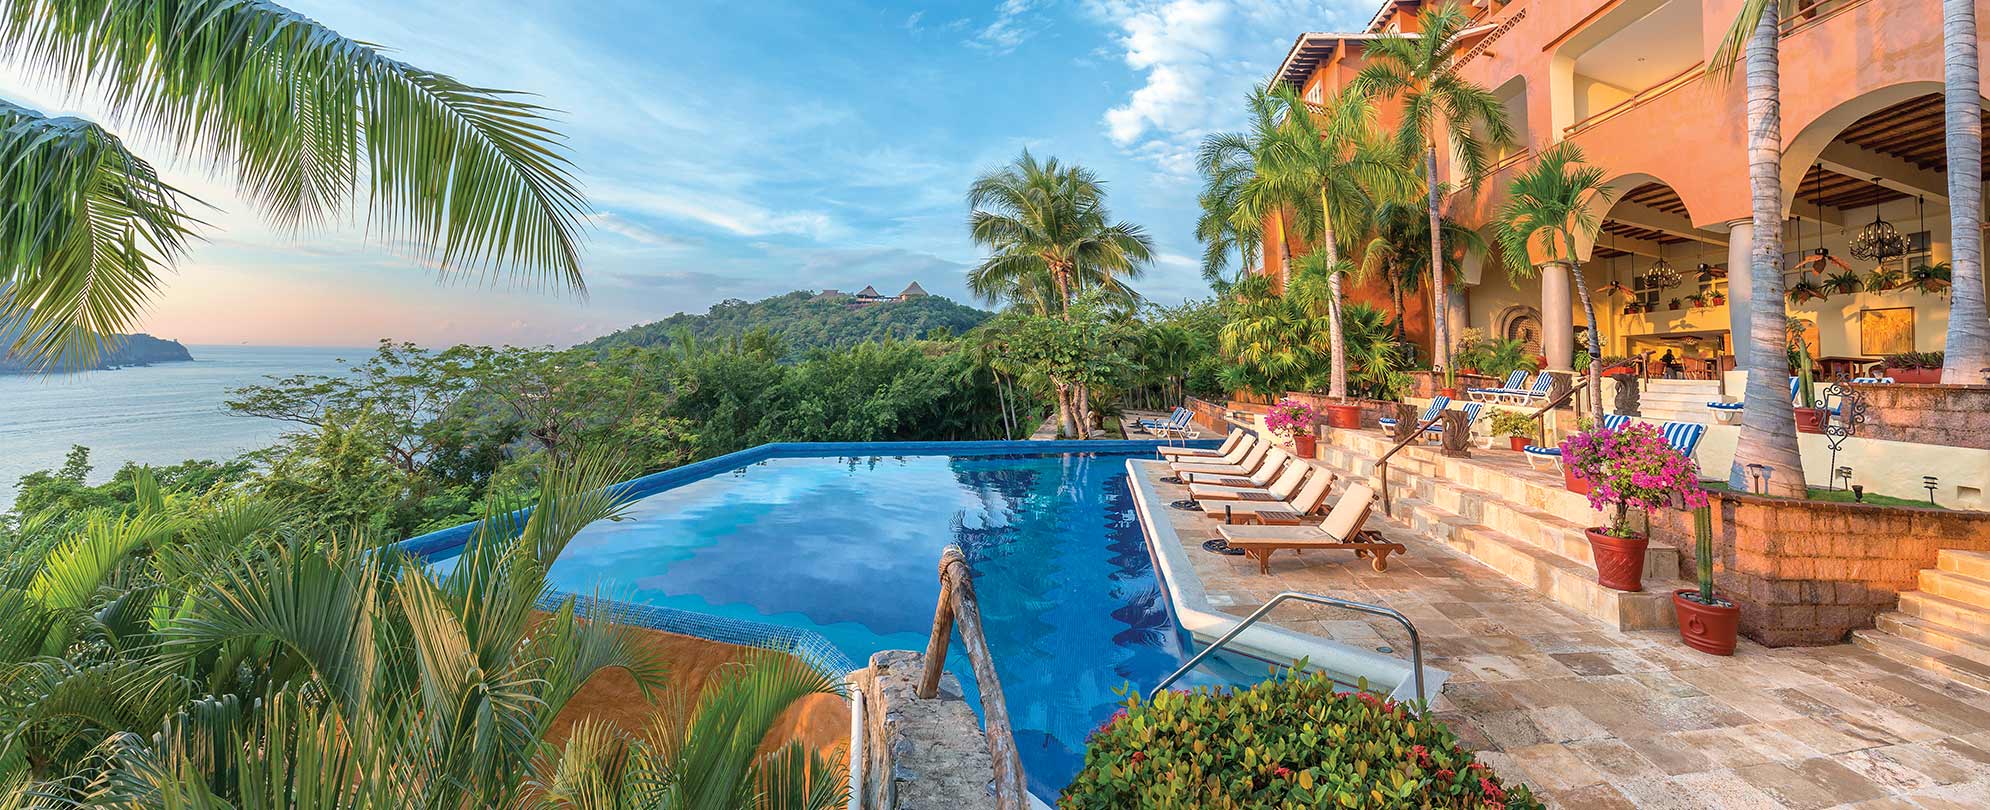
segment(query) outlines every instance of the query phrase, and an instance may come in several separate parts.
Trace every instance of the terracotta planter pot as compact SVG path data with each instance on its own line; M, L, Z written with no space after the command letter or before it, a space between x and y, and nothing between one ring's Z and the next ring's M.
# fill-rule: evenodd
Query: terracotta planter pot
M1799 433L1822 434L1826 412L1821 408L1806 408L1798 407L1793 409L1796 429Z
M1734 605L1705 605L1686 597L1698 595L1698 589L1679 589L1674 591L1673 600L1681 638L1688 646L1705 653L1724 656L1732 655L1735 649L1738 629L1739 607Z
M1599 376L1607 377L1620 374L1635 375L1635 367L1627 365L1617 365L1604 369Z
M1642 591L1642 573L1648 541L1646 537L1622 538L1608 535L1604 529L1590 528L1584 531L1591 545L1599 584L1616 590L1633 592Z
M1893 377L1897 383L1918 384L1939 384L1941 379L1941 369L1928 369L1924 368L1908 369L1897 369L1887 368L1884 375Z
M1565 487L1568 491L1581 495L1587 495L1591 488L1589 483L1585 480L1577 478L1570 467L1564 463L1562 470L1564 475Z
M1294 455L1300 458L1307 459L1314 458L1317 448L1317 437L1310 433L1298 433L1293 436L1294 448Z
M1361 409L1359 405L1331 404L1326 406L1326 412L1327 422L1330 427L1345 429L1361 429Z
M1521 452L1529 442L1529 437L1523 436L1508 436L1511 449L1516 452Z
M1454 387L1442 387L1437 389L1437 395L1453 399L1457 399L1457 389Z

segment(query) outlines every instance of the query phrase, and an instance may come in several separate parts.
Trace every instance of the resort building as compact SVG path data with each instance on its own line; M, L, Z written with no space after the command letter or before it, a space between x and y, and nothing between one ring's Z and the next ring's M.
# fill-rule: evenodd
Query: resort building
M1597 298L1606 355L1664 352L1733 369L1733 335L1749 288L1727 270L1745 263L1751 232L1741 79L1718 83L1702 77L1739 4L1720 0L1528 0L1478 3L1461 70L1504 102L1518 142L1495 152L1497 163L1479 194L1454 193L1445 212L1469 226L1482 226L1502 202L1504 183L1547 146L1566 140L1581 146L1589 163L1604 168L1615 193L1595 241L1581 246L1584 272ZM1908 283L1912 268L1947 261L1947 201L1943 132L1940 4L1933 2L1830 0L1809 5L1783 22L1781 96L1784 161L1786 276L1793 289L1806 282L1822 294L1791 303L1792 314L1816 325L1806 336L1824 359L1871 360L1902 352L1940 350L1947 321L1947 296ZM1567 368L1580 312L1565 272L1540 272L1537 279L1511 278L1494 257L1469 256L1450 322L1537 343L1552 368ZM1313 99L1344 88L1360 67L1364 43L1384 32L1415 33L1420 2L1389 2L1364 32L1301 34L1275 75ZM1875 223L1906 238L1901 255L1862 257L1852 242ZM1850 292L1847 273L1900 273L1890 290ZM1267 271L1279 271L1280 251L1266 250ZM1454 182L1459 173L1445 160L1439 174Z
M1733 0L1486 0L1468 5L1473 20L1460 59L1462 75L1491 90L1504 104L1516 142L1502 147L1478 192L1459 189L1445 201L1445 215L1473 229L1485 226L1504 201L1507 183L1547 147L1568 140L1602 170L1614 194L1595 212L1602 226L1594 237L1577 246L1589 292L1595 297L1603 355L1626 357L1666 380L1643 391L1641 416L1718 424L1707 402L1737 401L1742 389L1733 336L1746 333L1747 261L1752 244L1742 78L1706 79L1705 70L1739 8ZM1803 338L1819 362L1818 378L1866 375L1883 357L1942 350L1950 312L1944 275L1927 275L1948 260L1948 191L1945 170L1941 5L1933 0L1829 0L1805 4L1782 22L1783 245L1790 317L1804 322ZM1570 370L1584 317L1565 265L1512 274L1496 255L1466 255L1445 315L1453 335L1465 327L1524 341L1554 370ZM1319 100L1348 86L1363 63L1364 48L1380 35L1416 33L1423 2L1385 2L1365 30L1300 34L1272 78ZM1943 476L1938 501L1975 508L1989 507L1990 451L1929 442L1933 455L1869 453L1850 464L1918 482L1923 473ZM1712 431L1701 458L1702 469L1724 472L1734 441L1732 428ZM1428 306L1410 307L1411 338L1429 349ZM1263 272L1282 275L1286 253L1270 233ZM1823 442L1804 437L1807 466L1818 452L1813 479L1823 480ZM1455 153L1440 156L1440 181L1458 182ZM1387 301L1372 281L1352 297ZM1661 375L1656 360L1670 353L1670 374Z

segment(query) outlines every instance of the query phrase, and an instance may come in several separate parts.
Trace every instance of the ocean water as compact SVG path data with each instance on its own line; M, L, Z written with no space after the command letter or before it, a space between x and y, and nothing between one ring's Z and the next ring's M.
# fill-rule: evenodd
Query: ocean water
M92 448L93 482L106 480L127 461L164 466L193 458L223 459L270 444L288 425L273 420L233 415L222 405L231 389L264 382L266 377L305 373L335 373L342 368L337 360L369 357L371 349L227 346L188 346L194 361L131 368L48 375L0 375L0 506L12 504L19 478L33 471L59 467L70 447L79 444Z

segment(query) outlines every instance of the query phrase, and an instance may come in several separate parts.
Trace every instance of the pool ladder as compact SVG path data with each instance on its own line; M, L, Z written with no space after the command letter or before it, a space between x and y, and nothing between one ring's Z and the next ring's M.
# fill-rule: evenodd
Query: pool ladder
M1297 601L1342 608L1362 613L1394 619L1404 627L1410 638L1413 678L1416 697L1420 704L1427 706L1420 635L1412 623L1405 615L1391 608L1315 594L1292 591L1286 591L1278 594L1247 616L1155 686L1146 696L1150 703L1168 687L1194 669L1206 659L1241 635L1243 631L1264 618L1275 608L1286 601Z

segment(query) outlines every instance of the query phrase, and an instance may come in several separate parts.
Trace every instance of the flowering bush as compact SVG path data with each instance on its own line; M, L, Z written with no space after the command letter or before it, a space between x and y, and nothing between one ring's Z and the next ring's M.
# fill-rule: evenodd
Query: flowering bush
M1058 800L1061 810L1145 808L1435 808L1528 810L1544 807L1525 785L1507 783L1460 746L1455 735L1441 723L1404 704L1366 692L1341 693L1326 676L1294 669L1243 692L1212 689L1165 693L1149 704L1136 696L1089 739L1084 768Z
M1650 423L1636 422L1614 431L1603 428L1588 429L1569 435L1561 445L1563 460L1573 476L1590 484L1588 497L1593 508L1614 513L1608 533L1621 538L1638 536L1629 519L1632 510L1644 512L1678 503L1689 509L1708 504L1708 496L1698 485L1697 465L1689 458L1667 444L1658 428Z
M1289 438L1296 434L1310 434L1317 418L1315 410L1304 403L1288 398L1280 401L1269 408L1265 418L1266 427L1282 437Z

